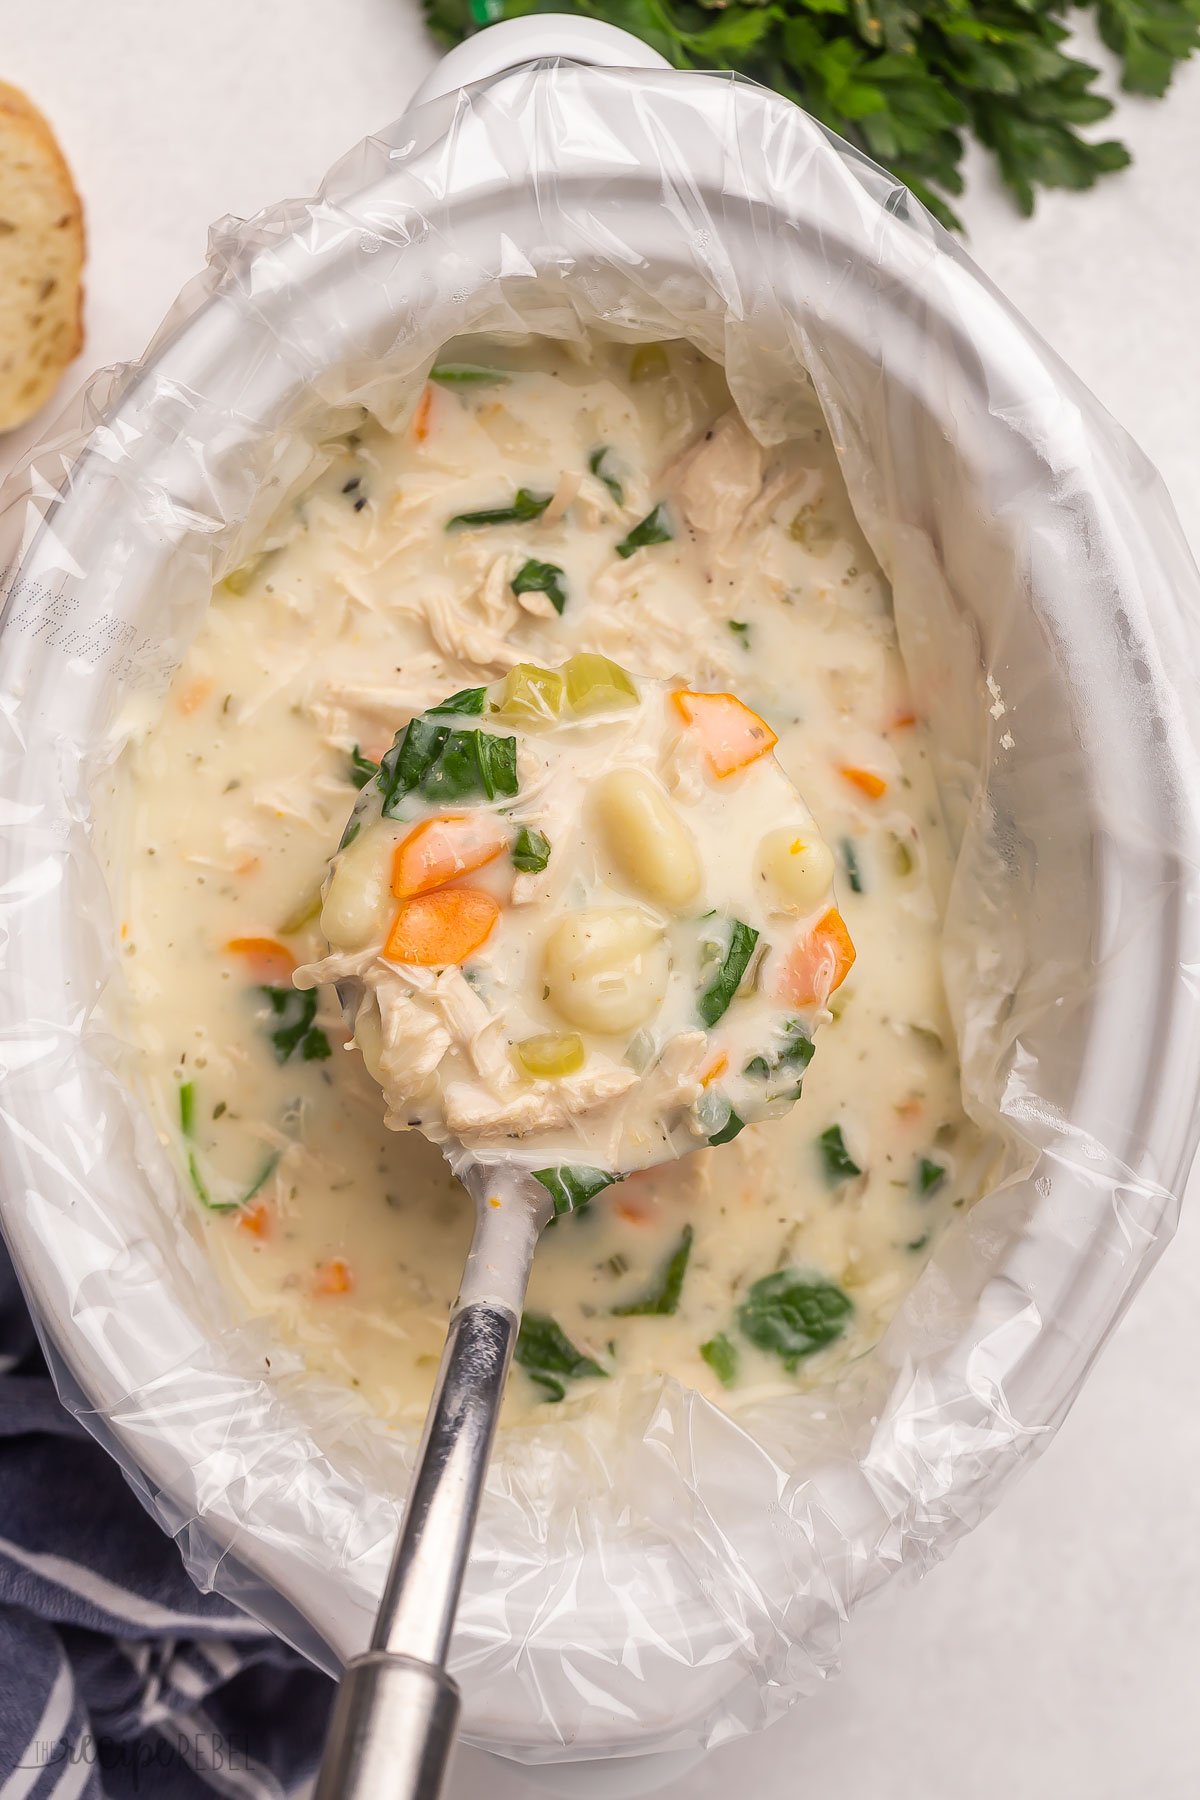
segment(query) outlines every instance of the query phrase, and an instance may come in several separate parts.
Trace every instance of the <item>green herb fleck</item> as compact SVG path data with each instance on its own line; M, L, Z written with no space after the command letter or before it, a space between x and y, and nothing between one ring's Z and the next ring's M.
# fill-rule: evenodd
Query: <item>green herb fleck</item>
M720 1332L700 1346L700 1354L725 1388L730 1388L736 1383L738 1369L738 1353L736 1347L724 1333Z
M469 363L447 362L435 364L430 371L429 379L445 386L487 386L507 383L511 376L505 371Z
M759 937L757 930L737 920L732 920L728 946L715 977L699 999L698 1010L703 1023L711 1028L725 1013L733 999L746 971Z
M862 877L856 849L851 839L843 838L841 842L841 853L849 886L854 893L859 894L864 892Z
M445 529L451 531L460 529L493 526L510 523L529 523L539 518L549 505L553 495L539 495L520 487L510 505L483 509L454 516L447 521Z
M535 559L528 559L512 579L511 586L513 593L517 595L528 592L545 593L559 615L563 613L567 600L567 595L564 587L565 575L561 567Z
M318 1003L316 990L302 991L286 987L260 986L258 990L270 1003L269 1035L277 1060L281 1064L288 1062L298 1050L302 1061L324 1060L331 1056L331 1048L326 1034L314 1024Z
M657 1278L648 1290L636 1300L611 1309L615 1316L672 1316L677 1310L694 1238L693 1227L685 1225L678 1244L664 1265Z
M534 1171L534 1177L549 1193L553 1202L555 1217L578 1210L617 1179L612 1173L587 1165L566 1165Z
M517 793L516 740L477 730L459 730L435 723L429 714L413 719L398 736L381 763L378 782L383 798L382 812L385 817L395 817L405 796L414 790L433 803L453 802L480 793L490 800L498 796L511 797Z
M744 1336L756 1347L778 1355L791 1373L800 1361L830 1344L843 1332L854 1305L839 1287L818 1276L805 1276L793 1268L776 1271L754 1283L737 1310L737 1322Z
M522 1318L514 1354L515 1360L546 1393L549 1402L560 1402L565 1398L567 1381L596 1376L603 1377L607 1373L602 1367L572 1344L551 1316L527 1311Z
M729 629L735 636L739 637L745 650L750 651L750 627L749 622L732 620L727 621Z
M624 505L624 489L619 480L610 473L606 472L603 466L604 460L610 454L608 446L602 446L592 451L588 461L589 471L602 482L618 506Z
M627 535L616 547L616 553L625 560L630 557L639 549L671 541L674 535L670 527L669 518L665 503L659 502L647 516L631 529Z
M821 1155L827 1180L832 1185L861 1174L861 1168L849 1154L846 1148L841 1127L835 1124L823 1132L817 1140Z
M528 873L539 872L547 866L551 853L551 846L548 839L541 833L523 825L517 832L510 854L513 865L518 871Z
M945 1167L927 1157L922 1156L918 1161L915 1180L918 1193L922 1198L932 1195L945 1181L947 1172Z
M930 1234L926 1233L907 1243L906 1250L911 1253L918 1253L926 1247L930 1240Z

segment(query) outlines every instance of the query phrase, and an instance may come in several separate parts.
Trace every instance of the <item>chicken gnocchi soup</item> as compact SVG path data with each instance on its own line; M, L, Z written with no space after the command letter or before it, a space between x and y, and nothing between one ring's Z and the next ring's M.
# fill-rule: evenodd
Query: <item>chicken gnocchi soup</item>
M898 649L887 587L854 521L819 414L795 440L765 448L738 416L719 369L688 345L463 341L444 352L403 429L370 420L321 445L322 473L281 511L253 557L220 585L159 715L139 730L113 776L128 1020L144 1082L197 1224L238 1309L262 1316L315 1374L354 1389L382 1417L416 1423L424 1415L474 1213L425 1129L524 1156L547 1176L561 1213L539 1247L506 1408L509 1424L566 1417L668 1376L729 1406L834 1378L875 1343L953 1213L979 1192L989 1148L964 1115L939 966L940 920L950 861L920 716ZM664 1137L695 1152L655 1168Z
M853 949L832 897L833 857L771 752L776 734L733 694L697 692L634 675L607 657L583 652L556 669L518 663L501 682L457 692L404 725L357 803L324 897L320 921L332 954L296 972L298 989L333 981L349 1001L353 1037L386 1096L386 1121L491 1163L518 1153L564 1211L591 1198L614 1179L698 1147L730 1141L750 1122L779 1115L797 1098L825 1003L852 967Z

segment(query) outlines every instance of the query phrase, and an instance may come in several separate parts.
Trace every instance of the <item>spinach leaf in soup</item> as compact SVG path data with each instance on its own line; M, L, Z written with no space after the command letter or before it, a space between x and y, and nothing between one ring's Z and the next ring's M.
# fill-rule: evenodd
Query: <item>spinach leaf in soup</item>
M299 1052L300 1060L307 1062L328 1059L332 1052L326 1033L315 1025L318 1002L316 991L262 985L258 990L269 1002L270 1010L266 1028L277 1060L280 1064L288 1062Z
M672 541L674 535L665 503L660 502L616 545L616 553L623 559L628 559L639 549L658 545Z
M446 387L475 387L505 384L511 379L508 372L490 367L463 362L439 362L430 369L430 380Z
M947 1169L943 1166L925 1155L918 1160L915 1177L915 1184L920 1198L927 1198L940 1188L946 1179Z
M525 873L541 872L548 864L551 853L551 843L542 833L526 826L518 828L509 857L517 871Z
M694 1239L694 1232L691 1224L685 1225L679 1241L648 1290L636 1300L610 1309L615 1316L670 1316L677 1311Z
M610 452L609 446L601 446L592 451L588 460L589 471L602 482L617 505L621 507L624 503L624 490L619 480L604 468L604 463Z
M710 1339L700 1345L700 1355L726 1389L735 1385L738 1372L738 1353L736 1347L725 1333L719 1332Z
M737 920L731 920L728 941L719 967L708 987L700 996L697 1009L704 1024L711 1028L727 1011L745 974L759 937L758 930Z
M518 792L516 740L476 729L460 729L437 723L434 715L426 714L413 719L398 736L382 761L378 779L384 817L396 817L403 799L414 790L435 804L451 803L473 795L512 797Z
M560 616L563 612L567 602L564 571L560 566L530 558L525 562L513 577L510 585L514 594L518 596L530 592L544 593Z
M534 1177L549 1193L553 1202L555 1216L580 1209L617 1179L613 1174L595 1167L583 1165L566 1165L534 1171Z
M513 523L535 522L548 507L553 495L538 495L527 489L519 488L510 504L455 515L446 522L445 530L451 531Z
M606 1377L607 1371L571 1343L554 1319L548 1315L527 1310L522 1319L513 1358L545 1392L550 1403L564 1400L568 1382L587 1377Z
M737 1310L737 1323L744 1337L758 1348L779 1356L788 1372L794 1372L799 1362L834 1342L844 1332L854 1309L850 1298L831 1281L790 1268L777 1271L753 1283Z
M438 714L450 713L466 715L478 715L483 712L486 701L487 689L482 686L459 691L426 710Z
M358 745L355 743L349 759L348 777L354 788L361 790L378 775L379 765L363 755Z
M819 1135L817 1142L827 1180L831 1186L859 1175L863 1172L847 1151L840 1125L835 1124Z

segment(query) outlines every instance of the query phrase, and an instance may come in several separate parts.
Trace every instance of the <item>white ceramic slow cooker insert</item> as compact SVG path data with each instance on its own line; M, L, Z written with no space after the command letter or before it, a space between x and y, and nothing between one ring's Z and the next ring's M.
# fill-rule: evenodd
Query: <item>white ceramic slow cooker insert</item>
M961 852L947 927L947 976L971 1105L1009 1144L1005 1181L951 1230L854 1390L778 1401L732 1419L675 1385L630 1397L621 1440L599 1467L584 1424L500 1446L454 1648L470 1739L531 1762L681 1752L767 1723L835 1665L845 1615L899 1567L925 1568L980 1518L1061 1419L1091 1361L1169 1232L1195 1144L1200 1012L1185 971L1200 961L1197 718L1197 579L1165 496L1129 441L904 192L774 94L728 78L671 71L624 34L546 17L488 31L445 60L425 103L338 166L322 195L217 234L210 276L169 319L143 365L93 392L78 432L11 495L0 674L0 859L8 951L1 1000L0 1167L4 1229L71 1403L120 1458L200 1580L214 1582L330 1668L364 1643L386 1568L408 1452L230 1310L188 1228L188 1204L121 1059L107 848L93 829L93 797L130 711L152 707L221 574L241 561L282 494L314 471L314 437L358 402L400 419L441 343L464 330L604 331L634 341L684 335L725 363L734 396L764 440L782 438L820 399L860 520L894 586L901 645L929 709L943 794ZM534 46L580 61L526 62Z

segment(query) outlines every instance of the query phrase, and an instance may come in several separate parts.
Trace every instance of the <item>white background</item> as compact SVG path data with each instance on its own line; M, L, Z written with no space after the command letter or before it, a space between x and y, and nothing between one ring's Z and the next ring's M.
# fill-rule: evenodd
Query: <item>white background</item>
M845 1674L768 1735L722 1750L667 1793L671 1800L723 1800L733 1789L756 1800L1119 1800L1200 1796L1200 1688L1200 1207L1127 1317L1054 1446L995 1516L919 1588L895 1592L851 1627ZM435 57L412 0L0 0L0 77L25 87L55 123L84 197L89 231L87 346L63 393L96 366L138 354L181 285L201 266L208 222L311 191L330 162L362 136L394 118ZM1135 167L1087 195L1043 197L1033 222L1019 221L977 158L966 213L973 255L1138 439L1165 476L1195 546L1200 546L1200 63L1184 72L1167 104L1122 102L1114 127L1135 152ZM453 1799L525 1800L531 1790L520 1776L466 1751L459 1756ZM36 428L0 441L0 475L37 433Z

